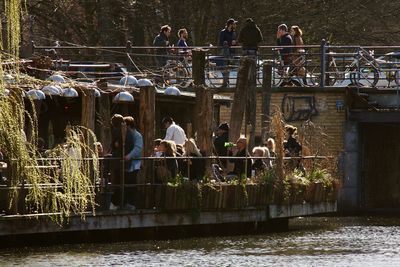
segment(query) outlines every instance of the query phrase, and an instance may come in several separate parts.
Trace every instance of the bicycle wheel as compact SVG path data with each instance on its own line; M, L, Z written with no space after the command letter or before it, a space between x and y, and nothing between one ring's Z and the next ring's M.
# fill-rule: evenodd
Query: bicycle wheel
M369 67L363 67L358 71L352 72L350 75L350 79L354 84L358 85L371 87L375 87L379 80L379 73L375 68Z
M179 62L171 62L173 63L168 63L163 69L163 75L162 73L164 83L168 85L177 84L179 84L185 82L189 77L189 75L187 69Z

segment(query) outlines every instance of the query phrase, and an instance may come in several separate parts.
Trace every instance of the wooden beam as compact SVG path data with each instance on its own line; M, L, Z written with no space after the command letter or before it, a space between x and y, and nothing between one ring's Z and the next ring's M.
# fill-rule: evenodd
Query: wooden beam
M254 147L255 141L256 119L256 77L257 73L256 68L256 61L252 58L248 58L252 60L251 61L248 72L248 82L247 98L245 118L246 124L246 136L248 139L248 147L250 148ZM247 137L247 133L249 134Z
M263 80L262 89L263 87L262 94L262 106L261 111L262 109L261 118L261 139L264 144L267 140L269 136L270 128L270 110L271 92L272 66L270 65L265 64L264 66L263 64Z
M155 135L155 94L156 90L154 86L150 86L146 87L140 87L140 113L140 131L143 136L143 149L142 155L147 158L153 154ZM153 172L152 169L153 163L150 161L143 160L142 163L142 180L144 179L146 183L152 181Z
M93 131L94 133L95 127L95 93L94 89L93 89L87 88L89 89L83 90L82 97L82 108L81 125Z
M204 85L205 83L205 51L200 49L193 49L192 52L192 68L193 66L192 72L192 76L194 80L194 85Z
M247 102L247 96L249 76L249 72L251 68L252 60L246 57L242 57L240 60L240 64L238 72L236 88L233 102L231 111L230 124L229 140L236 141L239 137L241 133L241 128Z
M99 109L98 109L100 116L100 135L99 139L102 144L103 148L103 150L107 152L110 151L111 147L110 148L111 142L111 110L109 94L101 94L101 96L99 100Z

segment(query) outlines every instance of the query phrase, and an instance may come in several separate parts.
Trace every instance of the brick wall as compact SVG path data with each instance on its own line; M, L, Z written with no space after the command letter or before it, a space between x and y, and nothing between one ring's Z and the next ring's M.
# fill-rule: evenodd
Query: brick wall
M328 151L333 155L337 155L343 148L343 131L344 123L346 119L345 110L338 111L336 107L337 100L344 101L344 92L328 92L318 91L310 93L295 92L293 89L293 92L284 92L286 93L276 92L272 93L271 100L271 112L275 106L282 108L282 101L285 95L290 96L297 97L299 96L314 97L315 101L315 107L318 113L317 115L312 116L311 120L317 125L320 126L329 137L330 141L328 147ZM261 93L257 94L256 112L257 116L256 129L256 135L261 136L261 102L262 100ZM226 107L221 107L220 112L220 121L222 122L226 121L229 122L231 109ZM298 121L292 121L287 123L297 126L299 128L304 121L303 119ZM300 100L296 102L296 109L300 109L305 106L305 102ZM227 95L233 98L233 93L227 93ZM244 135L244 123L241 130Z

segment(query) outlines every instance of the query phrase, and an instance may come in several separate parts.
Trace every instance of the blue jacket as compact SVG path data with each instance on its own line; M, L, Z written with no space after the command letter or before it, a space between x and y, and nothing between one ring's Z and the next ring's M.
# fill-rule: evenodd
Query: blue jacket
M139 170L141 165L141 160L139 159L133 159L141 157L142 153L143 145L143 139L141 134L135 129L131 130L132 129L128 129L127 134L127 138L126 143L133 143L133 149L130 150L127 155L128 155L129 159L130 160L126 161L125 166L126 172L132 172L135 170Z
M232 46L232 41L236 40L237 39L236 32L234 31L228 31L227 27L220 31L219 38L219 40L218 45L222 47L223 46L227 45L228 47ZM229 54L234 54L234 49L230 49L228 50ZM225 50L224 53L225 55Z

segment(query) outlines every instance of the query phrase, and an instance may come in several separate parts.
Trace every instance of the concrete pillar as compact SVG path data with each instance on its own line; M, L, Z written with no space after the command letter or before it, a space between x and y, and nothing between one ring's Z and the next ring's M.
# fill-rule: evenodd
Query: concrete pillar
M360 156L361 158L360 147L361 147L360 140L359 126L357 122L353 121L346 121L344 129L344 153L340 156L342 156L343 177L342 178L342 188L339 194L338 207L339 211L354 211L360 207L360 194L361 190L360 185Z

